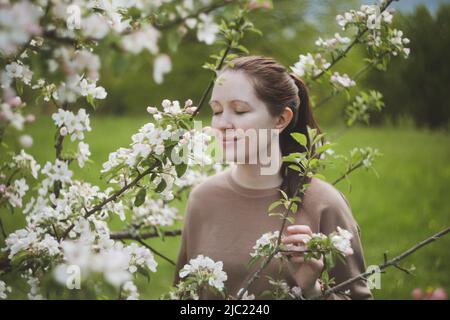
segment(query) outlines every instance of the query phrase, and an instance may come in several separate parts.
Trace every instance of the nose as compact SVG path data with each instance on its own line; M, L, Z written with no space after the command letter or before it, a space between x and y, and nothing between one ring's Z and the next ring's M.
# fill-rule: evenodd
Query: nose
M213 121L212 127L217 130L220 134L224 135L226 134L226 130L234 129L234 126L232 122L227 115L224 115L223 112L220 116L216 117L215 121Z

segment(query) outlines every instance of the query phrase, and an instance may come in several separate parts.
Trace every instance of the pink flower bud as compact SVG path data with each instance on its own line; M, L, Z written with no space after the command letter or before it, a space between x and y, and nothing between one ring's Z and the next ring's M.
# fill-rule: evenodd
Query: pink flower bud
M154 114L158 112L158 109L156 107L152 107L148 106L147 108L147 112L150 114Z
M29 135L24 134L26 135L21 135L19 138L19 142L22 147L26 148L30 148L33 144L33 138Z
M193 114L197 109L197 107L188 107L187 109L186 107L186 112L189 114Z
M447 300L447 295L444 289L442 288L438 288L434 290L430 297L430 300Z
M6 189L6 185L2 184L0 186L0 194L1 194L5 193Z
M60 132L61 136L66 136L68 132L66 127L64 125L62 128L61 126Z
M412 292L412 296L414 300L419 300L423 298L423 293L421 289L419 288L415 288Z
M35 120L35 116L32 114L28 114L25 118L26 123L33 123Z
M42 30L42 29L38 24L34 24L30 26L27 29L28 32L32 34L41 34Z
M248 3L248 7L250 10L259 9L257 8L269 9L271 8L270 3L269 1L265 1L261 2L259 1L253 0Z
M13 107L17 107L21 105L22 104L22 100L21 99L19 96L16 96L12 98L7 101L9 105L10 104Z

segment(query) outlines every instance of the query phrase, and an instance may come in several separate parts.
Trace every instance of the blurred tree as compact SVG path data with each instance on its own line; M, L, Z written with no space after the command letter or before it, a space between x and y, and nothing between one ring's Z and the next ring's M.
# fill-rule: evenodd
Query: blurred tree
M163 98L184 99L190 98L197 102L210 78L209 72L201 68L204 62L208 60L209 55L217 52L220 47L203 45L196 42L194 34L188 34L179 46L179 50L175 52L171 50L169 45L162 47L161 52L167 52L171 57L173 64L173 71L165 76L164 82L160 85L156 84L152 79L153 61L145 54L129 56L116 52L107 46L98 50L107 50L108 54L103 54L101 84L108 89L108 98L102 103L101 112L119 114L125 113L142 115L147 105L159 105ZM321 2L302 0L275 0L274 5L274 10L257 10L251 13L251 19L258 28L263 32L263 37L251 34L242 42L250 50L250 54L272 56L286 66L292 65L297 60L299 54L304 54L312 50L315 41L319 36L324 37L332 36L336 32L341 31L336 22L335 17L337 13L350 9L356 4L358 0L328 0ZM350 72L359 68L353 61L361 61L360 57L362 53L356 50L350 54L356 59L350 59L341 63L338 69ZM336 108L324 108L320 113L319 118L335 119L340 111ZM313 90L314 95L326 95L327 92L318 87ZM209 111L207 107L201 114L201 118L209 118ZM341 104L338 97L336 104Z
M439 128L448 128L450 117L450 104L448 96L450 85L450 63L448 58L450 54L450 4L442 4L434 17L425 6L420 6L412 13L408 15L399 14L396 18L396 23L399 27L411 41L411 55L407 61L392 61L389 72L373 72L367 78L367 85L383 92L385 97L386 109L382 114L374 114L371 122L380 123L387 118L391 120L394 125L399 123L402 117L409 116L413 118L416 125L420 127Z

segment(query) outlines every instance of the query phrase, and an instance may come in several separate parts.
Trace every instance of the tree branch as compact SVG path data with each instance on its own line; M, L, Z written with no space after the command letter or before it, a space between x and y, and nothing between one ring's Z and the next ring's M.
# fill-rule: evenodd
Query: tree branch
M120 189L120 190L109 197L88 211L86 213L84 217L87 218L96 212L101 210L106 204L112 201L114 201L122 194L127 190L133 187L144 177L148 174L152 172L152 171L156 165L153 165L138 175L131 183L126 185ZM61 238L61 240L65 239L69 233L74 227L75 225L72 223L66 230L63 234Z
M450 226L418 243L409 249L405 251L399 255L390 260L385 259L384 263L378 265L380 271L382 271L389 267L393 266L399 268L398 263L416 251L425 246L435 241L450 232ZM313 300L324 299L332 294L344 289L348 285L354 282L361 280L366 280L368 276L373 275L376 271L375 269L370 271L365 272L347 280L335 286L330 289L325 291L320 295L316 296L310 299Z
M366 27L362 29L361 29L353 40L337 57L332 60L329 66L313 77L312 78L313 82L319 78L327 72L349 52L355 44L357 44L369 29ZM393 1L399 1L397 0L386 0L380 8L380 14L386 10Z
M158 237L161 235L156 232L157 231L152 232L148 232L139 234L140 233L136 234L131 231L118 231L120 232L115 232L110 235L110 238L116 240L136 240L141 239L145 240L145 239ZM182 234L182 230L167 230L163 232L164 237L165 236L179 236Z

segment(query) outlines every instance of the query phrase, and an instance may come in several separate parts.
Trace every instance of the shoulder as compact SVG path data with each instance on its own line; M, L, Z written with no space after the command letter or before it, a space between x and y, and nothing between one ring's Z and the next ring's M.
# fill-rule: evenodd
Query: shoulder
M319 214L321 226L325 229L334 229L338 224L342 227L352 225L356 225L349 202L343 193L330 183L319 178L313 177L310 184L307 188L305 195L305 204L310 207L313 207L315 211Z
M203 202L207 199L211 199L216 196L221 195L227 188L227 176L229 173L229 168L224 170L217 173L207 177L199 183L192 187L189 196L189 202L193 203L198 202Z
M308 197L308 200L312 202L320 202L321 206L347 207L351 207L347 199L343 193L333 185L326 181L316 177L313 177L309 185L306 190L305 197Z

